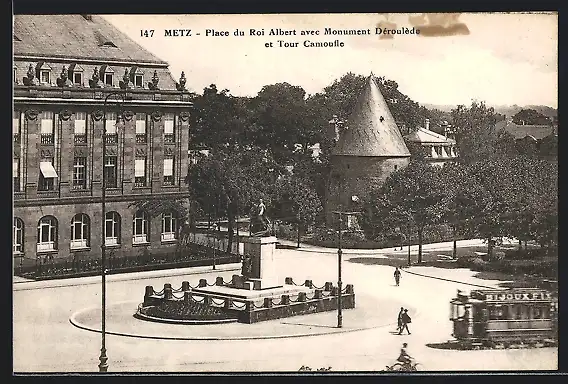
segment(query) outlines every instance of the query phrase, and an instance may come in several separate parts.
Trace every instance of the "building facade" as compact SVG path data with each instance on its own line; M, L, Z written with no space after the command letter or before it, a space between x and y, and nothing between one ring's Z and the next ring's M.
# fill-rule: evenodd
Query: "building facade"
M425 128L420 127L413 132L405 136L404 139L408 145L413 157L420 157L432 165L438 166L442 167L445 163L456 161L458 156L457 151L456 141L446 135L442 135L438 133L434 132L429 129L429 120L425 119ZM444 129L445 133L448 130Z
M337 135L337 141L332 151L331 162L331 172L328 184L326 203L326 219L328 223L334 222L336 218L332 211L357 209L358 202L364 200L372 189L380 186L392 172L407 166L410 160L410 153L384 98L371 74L367 80L366 84L345 126L340 126Z
M147 252L168 252L176 248L178 221L174 211L154 218L133 206L134 202L161 198L182 199L188 196L188 188L185 182L188 166L191 103L183 72L179 82L174 81L166 63L145 50L116 29L102 17L91 15L17 15L14 20L13 184L14 195L13 252L15 263L39 259L73 257L100 257L103 233L107 249L117 256L132 256ZM105 181L106 213L103 219L101 206L103 177ZM103 139L106 150L103 155Z

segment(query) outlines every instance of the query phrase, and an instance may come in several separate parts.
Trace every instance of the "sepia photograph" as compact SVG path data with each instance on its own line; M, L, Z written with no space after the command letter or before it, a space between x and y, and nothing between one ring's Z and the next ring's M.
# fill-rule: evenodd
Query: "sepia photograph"
M340 374L411 375L438 373L558 371L558 12L474 13L376 13L178 14L13 14L12 371L14 375L158 373L335 375Z

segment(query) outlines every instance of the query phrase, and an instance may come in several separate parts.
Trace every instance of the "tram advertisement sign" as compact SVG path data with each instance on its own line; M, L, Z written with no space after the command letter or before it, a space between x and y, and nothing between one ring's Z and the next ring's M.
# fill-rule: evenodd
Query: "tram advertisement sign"
M486 301L524 301L547 300L553 299L551 293L544 291L515 291L513 292L505 292L501 293L493 292L483 292Z

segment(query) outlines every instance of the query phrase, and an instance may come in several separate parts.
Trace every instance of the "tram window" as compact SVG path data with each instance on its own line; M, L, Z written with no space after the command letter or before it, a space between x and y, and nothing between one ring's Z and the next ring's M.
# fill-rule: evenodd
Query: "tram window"
M492 320L503 320L507 319L505 308L501 306L494 306L490 308L489 313L489 319Z
M533 314L532 318L535 319L541 319L543 314L542 308L536 306L534 307L533 308Z
M519 320L528 318L527 308L525 305L519 304L513 307L514 319Z
M457 317L459 318L463 318L465 315L465 306L463 305L458 305L457 308Z

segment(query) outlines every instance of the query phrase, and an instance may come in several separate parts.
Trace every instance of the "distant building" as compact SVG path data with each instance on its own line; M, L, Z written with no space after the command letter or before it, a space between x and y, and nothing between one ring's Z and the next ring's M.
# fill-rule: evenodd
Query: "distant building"
M552 125L538 125L516 124L510 119L498 122L496 125L497 130L502 129L514 137L517 153L525 155L535 155L550 159L557 157L558 126L557 119L553 118Z
M184 181L188 170L189 116L192 106L184 86L185 76L176 84L168 68L168 64L151 54L97 15L16 15L14 19L13 41L14 51L13 78L14 101L13 112L13 183L14 197L13 252L15 263L76 255L82 257L100 257L103 226L106 246L117 256L136 256L144 251L165 252L175 250L178 222L175 212L153 217L130 206L132 202L159 198L182 198L188 196L188 188ZM103 104L108 92L124 91L127 101L118 103L119 97L111 97L104 111ZM101 198L103 173L106 187L106 217L101 218ZM106 134L103 138L103 117L106 112ZM103 139L106 143L106 153L102 153Z
M332 151L331 160L331 171L328 184L325 208L328 223L334 222L336 218L332 211L340 209L355 209L359 201L364 199L374 187L379 187L392 172L407 166L410 160L410 154L399 129L372 75L368 79L345 126L339 125L337 132L330 130L333 136L337 141Z
M404 139L408 145L413 157L421 157L432 165L441 166L449 162L455 161L458 156L457 154L456 141L446 135L442 135L438 133L434 132L429 129L429 120L425 119L425 128L420 127L415 131L405 136ZM449 127L444 127L444 131L448 132Z

